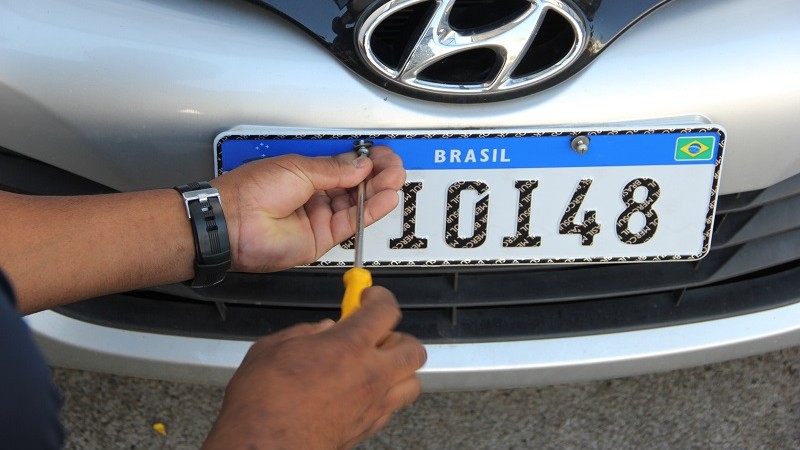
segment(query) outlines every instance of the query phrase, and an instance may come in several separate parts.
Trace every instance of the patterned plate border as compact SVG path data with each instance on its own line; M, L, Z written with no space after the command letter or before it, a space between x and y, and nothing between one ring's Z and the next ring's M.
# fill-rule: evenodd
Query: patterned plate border
M499 259L428 260L422 261L365 261L364 265L370 267L435 267L458 266L494 266L556 264L600 263L662 262L669 261L696 261L706 256L710 249L723 157L726 141L724 130L720 126L703 124L703 126L660 128L635 128L538 131L447 131L425 132L364 132L360 133L356 130L344 132L337 130L329 132L312 132L267 134L239 133L235 130L223 133L216 139L215 149L217 176L222 175L222 148L225 141L233 139L240 140L272 140L377 139L448 138L486 138L576 136L582 135L593 136L601 135L675 133L683 134L703 132L716 132L718 137L717 142L717 154L710 198L705 222L703 247L701 253L690 255L666 255L625 257ZM341 261L335 262L318 262L304 267L350 267L350 263Z

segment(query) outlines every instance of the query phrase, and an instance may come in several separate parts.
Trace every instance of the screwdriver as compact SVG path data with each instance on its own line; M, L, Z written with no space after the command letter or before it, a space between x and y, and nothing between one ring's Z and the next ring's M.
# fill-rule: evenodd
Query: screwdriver
M343 278L345 290L341 308L341 320L345 319L354 313L361 305L361 295L366 288L372 286L372 280L371 273L363 267L363 249L364 227L363 221L364 213L365 191L365 181L359 182L357 193L357 204L356 231L354 237L354 245L355 249L354 264L352 268L345 272ZM372 142L365 140L359 140L354 142L354 149L359 156L368 156Z

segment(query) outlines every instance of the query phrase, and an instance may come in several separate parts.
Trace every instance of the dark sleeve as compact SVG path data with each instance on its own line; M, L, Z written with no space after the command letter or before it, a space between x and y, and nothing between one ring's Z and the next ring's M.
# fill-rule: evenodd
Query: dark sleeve
M64 439L64 431L59 419L61 399L44 359L35 345L28 327L20 317L16 309L12 290L8 281L0 270L0 443L0 447L12 449L59 449L63 447Z

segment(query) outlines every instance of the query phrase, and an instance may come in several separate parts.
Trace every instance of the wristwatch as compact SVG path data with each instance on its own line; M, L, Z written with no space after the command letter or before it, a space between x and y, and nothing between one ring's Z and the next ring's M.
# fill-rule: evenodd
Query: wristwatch
M196 182L185 185L177 186L173 188L182 195L188 216L192 226L195 248L195 259L194 263L195 275L194 279L186 282L190 287L197 288L212 286L222 281L231 265L229 236L218 189L214 188L207 182Z

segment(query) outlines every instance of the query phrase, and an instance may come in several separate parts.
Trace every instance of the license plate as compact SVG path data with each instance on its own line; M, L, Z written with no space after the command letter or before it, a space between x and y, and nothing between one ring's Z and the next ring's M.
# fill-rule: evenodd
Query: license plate
M290 130L279 128L253 128L224 132L215 138L216 170L219 175L249 161L290 153L319 157L351 151L355 139L368 139L376 145L387 145L402 157L409 176L400 196L400 206L364 232L364 264L371 266L519 265L534 264L696 260L702 258L709 250L725 137L721 126L694 124L677 128L596 128L561 130L424 131ZM331 250L313 265L340 266L353 264L352 239Z

